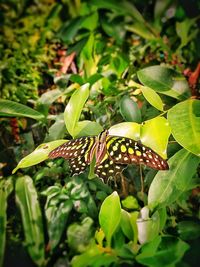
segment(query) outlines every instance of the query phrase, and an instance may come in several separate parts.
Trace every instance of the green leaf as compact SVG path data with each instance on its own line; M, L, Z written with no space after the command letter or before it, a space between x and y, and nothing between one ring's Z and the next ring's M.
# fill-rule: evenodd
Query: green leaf
M79 17L70 21L70 23L69 23L68 19L66 23L62 24L61 28L60 28L58 33L58 37L62 39L63 42L66 42L73 41L73 40L77 33L80 28L81 28L82 24L86 18L87 17Z
M196 239L200 237L200 226L199 222L195 221L182 221L177 224L178 233L181 239L186 240L192 240Z
M141 113L139 108L136 102L132 100L129 96L123 96L119 103L120 107L120 112L124 119L129 122L134 122L141 123Z
M153 257L158 249L159 246L161 242L161 236L156 236L153 240L147 243L142 245L141 250L141 252L136 256L136 260L139 262L145 261L147 258L152 257Z
M189 96L190 96L190 92L189 87L186 80L183 75L181 75L172 69L164 67L157 65L159 66L151 66L143 69L137 72L137 75L139 80L143 85L152 89L158 92L177 98L185 98Z
M53 149L66 142L68 141L66 140L58 140L42 144L37 147L34 151L25 157L19 162L17 166L12 172L13 173L15 173L19 168L23 168L32 166L37 164L47 159L49 154Z
M159 238L157 238L152 241L154 243L145 244L142 248L142 253L136 256L136 259L140 264L151 267L161 267L159 266L169 267L176 266L176 263L178 263L189 248L189 245L183 241L175 237L169 236L163 236L161 241L161 243ZM156 252L155 250L156 247Z
M118 195L116 191L109 196L105 199L101 206L101 208L99 214L99 221L100 225L104 232L107 240L107 246L111 247L111 240L113 235L120 223L121 217L121 209L120 200Z
M72 201L70 200L66 200L56 205L55 204L54 205L55 201L53 197L47 204L45 208L45 213L47 220L47 226L49 238L49 246L52 251L58 244L65 229L68 217L70 212L72 208Z
M167 150L168 139L171 133L171 129L170 129L168 121L163 117L157 117L155 118L144 122L144 123L141 128L141 135L140 139L143 144L151 148L161 156L166 159L166 148Z
M28 117L37 120L42 120L44 119L44 115L31 108L19 103L8 100L0 100L0 116L7 117Z
M48 142L56 140L63 138L66 132L66 128L64 120L64 114L62 113L56 116L56 120L50 127L48 131L48 133L45 138L45 142Z
M176 31L178 36L180 37L181 41L181 46L180 44L179 49L183 47L188 44L191 40L192 39L198 34L198 29L193 29L192 32L191 30L191 29L194 25L197 19L198 18L191 18L193 19L187 18L183 21L179 22L177 20L176 25Z
M104 253L100 249L96 244L94 244L83 253L80 255L74 256L71 262L72 266L73 267L83 267L87 266L102 267L102 262L105 267L111 266L111 262L112 263L117 261L117 256L112 254Z
M128 212L122 209L121 218L120 226L122 230L122 231L127 238L129 238L129 240L133 240L133 230L130 219L131 216L130 215Z
M55 90L48 91L42 94L40 98L36 101L40 104L46 105L48 106L50 105L62 95L63 93L62 91L58 89L53 89Z
M116 12L120 14L128 14L133 17L133 18L141 23L144 23L144 19L143 17L133 4L128 1L121 1L119 2L115 0L111 0L109 1L103 0L99 1L97 0L93 0L93 4L100 8L111 10Z
M168 111L168 120L170 124L172 131L172 133L176 141L182 146L186 149L195 154L199 156L200 156L200 100L197 100L191 99L180 103L176 105Z
M83 107L85 103L89 96L89 83L85 84L75 91L71 97L65 109L64 114L64 118L67 130L73 138L75 136L74 132L76 125L79 120Z
M148 200L148 204L151 208L155 208L157 206L162 207L170 204L177 200L182 193L187 190L192 178L195 173L197 168L200 161L200 158L190 153L184 149L178 151L174 156L170 158L168 162L169 166L169 170L165 171L159 171L155 177L149 189Z
M38 199L37 193L32 180L29 176L24 176L16 179L16 186L15 190L16 192L16 201L20 209L23 226L25 239L25 243L30 256L36 265L41 266L44 264L44 241L43 230L42 217Z
M120 202L122 202L122 206L127 209L138 209L139 207L139 205L137 199L131 195L128 196L124 199Z
M12 179L10 178L6 179L1 179L0 182L0 267L3 267L3 262L5 249L6 241L6 233L7 215L7 199L13 190L13 186Z
M103 131L103 130L102 126L98 123L96 122L88 121L84 120L86 121L81 121L77 123L74 129L74 137L88 136L92 136L97 135L101 132Z
M141 89L144 96L149 103L157 109L161 111L163 111L163 103L160 97L155 91L148 87L142 86Z
M137 123L133 122L122 122L124 123L120 123L113 126L109 129L109 134L112 135L125 137L130 138L137 141L138 140L140 139L140 133L141 125Z
M126 26L125 24L125 29L131 32L135 33L140 36L147 40L151 40L156 38L155 37L154 35L149 29L146 25L147 24L135 21L132 25L128 25Z
M91 243L93 235L93 221L90 217L86 217L81 223L82 224L74 223L72 224L68 227L67 232L67 241L70 247L70 248L79 253L83 252L88 248Z

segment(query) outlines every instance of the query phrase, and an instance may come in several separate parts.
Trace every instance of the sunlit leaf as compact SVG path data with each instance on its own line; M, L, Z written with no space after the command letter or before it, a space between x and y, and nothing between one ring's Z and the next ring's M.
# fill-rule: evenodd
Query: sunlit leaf
M74 130L77 123L80 117L82 110L83 107L85 103L88 98L89 94L89 84L85 84L82 86L74 92L69 101L65 109L64 114L64 118L67 130L74 138Z
M109 134L112 135L120 136L125 137L131 138L136 141L140 139L140 133L141 125L135 122L122 122L124 123L120 123L113 126L109 129Z
M68 141L66 140L57 140L51 142L42 144L37 147L34 151L25 157L19 162L17 166L13 171L12 173L15 173L19 168L23 168L32 166L37 164L47 159L48 159L48 155L50 152L52 150L62 144Z
M141 128L141 136L140 138L142 143L147 146L150 147L161 156L166 159L166 152L168 141L168 139L171 133L171 130L167 121L164 117L157 117L155 118L144 122L144 123Z
M149 103L156 108L161 111L163 111L163 103L160 97L155 91L150 88L143 86L142 85L141 89L144 96Z

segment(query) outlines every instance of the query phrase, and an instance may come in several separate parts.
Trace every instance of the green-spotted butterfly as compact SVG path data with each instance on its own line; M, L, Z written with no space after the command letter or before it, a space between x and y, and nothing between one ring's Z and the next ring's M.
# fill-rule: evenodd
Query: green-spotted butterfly
M105 180L108 180L108 178L114 178L118 174L122 172L124 168L126 168L128 164L142 164L158 170L166 170L169 168L166 160L165 160L150 148L143 145L139 142L129 138L109 135L108 129L96 136L83 137L71 140L61 145L55 149L50 152L49 158L53 158L62 157L68 160L73 175L77 175L85 171L85 170L95 156L96 162L94 171L97 176Z

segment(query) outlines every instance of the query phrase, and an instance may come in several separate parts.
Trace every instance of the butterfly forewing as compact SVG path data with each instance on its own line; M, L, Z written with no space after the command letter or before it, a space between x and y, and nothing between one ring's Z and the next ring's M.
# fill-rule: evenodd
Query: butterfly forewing
M89 152L95 141L95 137L82 137L80 138L74 139L69 141L65 143L53 150L49 153L49 158L53 158L62 157L68 160L72 174L72 175L79 174L85 171L86 168L88 164L87 161L87 156Z
M163 170L168 169L168 165L166 161L155 152L151 149L143 145L139 142L133 140L129 138L121 137L109 136L107 139L107 150L110 157L116 164L143 164L152 168L159 170Z

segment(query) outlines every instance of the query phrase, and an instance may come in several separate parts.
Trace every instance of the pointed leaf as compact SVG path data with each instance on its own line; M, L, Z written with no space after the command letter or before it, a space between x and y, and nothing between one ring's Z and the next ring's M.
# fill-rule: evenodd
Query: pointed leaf
M44 119L44 115L29 107L19 103L8 100L0 100L0 116L7 117L28 117L36 120L40 120Z
M3 265L4 254L5 250L6 240L6 232L7 214L7 199L13 189L13 185L12 180L13 179L9 178L5 180L3 179L0 180L0 267L4 266Z
M141 123L141 113L139 108L136 102L132 100L129 96L123 96L121 100L120 101L120 112L123 117L125 120L125 121Z
M101 207L99 215L99 221L100 225L104 232L107 240L107 244L110 248L111 244L111 241L112 237L118 226L120 222L121 218L121 209L120 200L118 195L116 191L109 196L105 199L101 206Z
M157 109L161 111L163 111L163 103L160 97L155 91L148 87L142 86L141 89L144 96L149 103Z
M152 182L149 190L148 199L148 204L151 208L155 208L158 204L160 208L161 207L168 205L176 201L182 193L188 190L188 186L191 182L191 180L196 171L197 168L200 161L200 158L190 153L184 149L182 149L176 153L173 157L169 159L168 164L169 162L169 170L165 171L159 171Z
M35 263L39 266L44 265L44 240L43 231L42 216L39 204L38 199L37 193L32 180L29 176L24 176L17 179L16 184L16 201L19 207L21 215L23 226L26 246L30 256Z
M172 133L176 141L182 146L186 149L195 154L199 156L200 156L200 100L197 100L192 99L185 101L178 104L168 111L168 120L170 124L172 131Z
M64 118L66 126L67 129L71 136L72 135L74 138L74 130L76 125L79 120L83 107L85 103L88 98L89 94L89 83L85 84L75 91L71 97L65 109L64 114Z
M68 141L66 140L58 140L42 144L37 147L34 151L25 157L19 162L17 166L12 172L13 173L15 173L19 168L23 168L32 166L37 164L47 159L49 154L53 149L66 142Z

